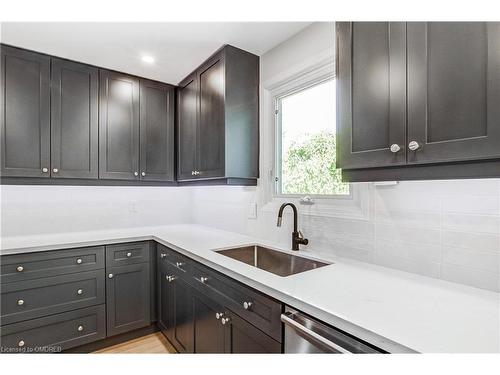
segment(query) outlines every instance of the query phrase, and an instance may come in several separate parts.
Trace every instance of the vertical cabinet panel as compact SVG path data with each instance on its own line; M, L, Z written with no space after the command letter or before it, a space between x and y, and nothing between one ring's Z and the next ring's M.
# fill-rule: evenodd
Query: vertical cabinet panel
M196 168L197 120L198 96L198 81L195 73L184 80L178 87L178 141L178 176L179 180L184 180L193 178L193 173Z
M150 263L140 263L126 266L110 267L106 269L107 275L106 291L107 297L106 301L107 305L107 334L110 336L146 326L150 324Z
M224 116L224 61L220 55L214 59L208 61L205 65L201 67L198 74L199 88L199 113L197 145L197 170L199 173L198 178L224 177L224 135L225 131Z
M139 82L137 78L114 72L104 70L100 70L100 99L99 122L99 178L108 179L117 179L134 180L139 178Z
M50 161L50 58L39 54L2 45L1 50L1 106L1 147L2 151L1 172L2 176L43 177L49 177Z
M169 85L147 80L140 80L140 163L141 179L145 180L162 181L174 181L174 98L175 88Z
M408 23L408 142L417 142L419 147L415 151L408 150L408 162L412 164L500 157L500 23L490 22L430 22L428 23Z
M205 297L196 292L193 295L194 330L194 353L225 353L226 326L221 323L221 318L217 319L216 314L224 313L224 308L211 299Z
M51 76L51 176L65 178L98 178L98 72L97 68L64 60L52 59Z
M337 105L338 167L348 169L375 166L388 166L405 164L406 116L406 23L384 22L356 22L352 23L340 22L337 26L337 46L338 50L337 73Z

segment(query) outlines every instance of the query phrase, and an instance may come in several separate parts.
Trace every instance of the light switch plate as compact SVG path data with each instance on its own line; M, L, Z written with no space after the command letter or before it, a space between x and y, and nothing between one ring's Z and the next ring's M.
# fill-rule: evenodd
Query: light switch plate
M248 219L257 219L257 203L253 202L249 204L248 209Z

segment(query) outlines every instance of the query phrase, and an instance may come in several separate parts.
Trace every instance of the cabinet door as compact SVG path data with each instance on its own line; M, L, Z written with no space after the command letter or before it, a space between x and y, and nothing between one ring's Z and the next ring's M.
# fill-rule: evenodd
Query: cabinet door
M230 318L230 325L228 324L228 328L226 342L226 352L231 353L245 353L249 354L256 353L282 353L281 344L235 314L232 314Z
M166 275L164 276L165 284L163 280L161 282L164 287L165 298L162 302L167 302L167 306L164 306L166 316L163 321L168 323L166 331L167 337L177 350L182 353L192 353L194 345L193 338L193 292L191 286L184 280L176 276L176 272L171 265L166 265Z
M50 58L44 55L19 49L1 45L0 109L1 123L1 176L38 177L49 177L50 161Z
M197 137L197 166L198 178L224 177L224 154L225 135L224 96L224 61L221 54L203 65L198 71L199 89L199 113Z
M86 65L58 59L52 59L51 66L51 176L57 178L98 178L98 72L97 68Z
M178 180L186 180L196 178L194 172L196 169L196 155L198 104L198 83L196 74L192 74L181 83L178 88Z
M150 263L140 263L124 266L106 268L107 275L106 292L107 296L106 301L107 305L107 335L109 336L130 331L150 324Z
M169 302L171 290L168 278L169 274L167 264L161 261L158 261L157 284L158 302L157 309L158 307L157 315L158 321L158 325L160 329L166 336L170 338L170 330L173 324L173 321Z
M430 22L428 23L408 23L408 141L417 142L419 147L414 151L408 150L408 162L412 164L457 161L500 157L500 22Z
M111 71L100 70L100 98L99 121L99 178L106 179L134 180L139 178L139 82L138 78Z
M227 325L222 324L221 320L224 316L217 318L216 314L224 314L224 308L216 302L208 298L197 292L193 292L193 299L194 325L194 353L225 353L225 343L226 329Z
M141 179L145 180L160 181L174 181L174 98L175 88L169 85L147 80L140 80L140 165Z
M339 22L337 26L337 137L337 167L348 169L402 165L406 163L405 146L406 140L406 23L396 22Z

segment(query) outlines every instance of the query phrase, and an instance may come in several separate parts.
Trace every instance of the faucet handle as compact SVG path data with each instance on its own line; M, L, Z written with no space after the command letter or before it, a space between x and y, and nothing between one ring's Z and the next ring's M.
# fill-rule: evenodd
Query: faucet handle
M304 245L308 245L308 239L304 238L304 235L303 234L299 229L298 234L298 239L300 244Z

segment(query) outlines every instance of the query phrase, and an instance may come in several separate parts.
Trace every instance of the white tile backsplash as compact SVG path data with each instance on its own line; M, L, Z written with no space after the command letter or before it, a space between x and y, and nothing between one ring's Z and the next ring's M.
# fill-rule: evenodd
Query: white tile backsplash
M301 215L299 219L299 227L310 241L309 247L320 253L341 256L428 276L500 292L500 179L481 179L477 180L422 181L402 182L394 186L376 187L369 183L370 211L367 220ZM283 221L283 228L276 228L276 212L262 211L259 206L257 220L247 219L247 203L258 201L259 188L218 187L214 188L193 188L194 222L202 224L216 223L217 227L260 237L290 246L291 217L287 216Z

